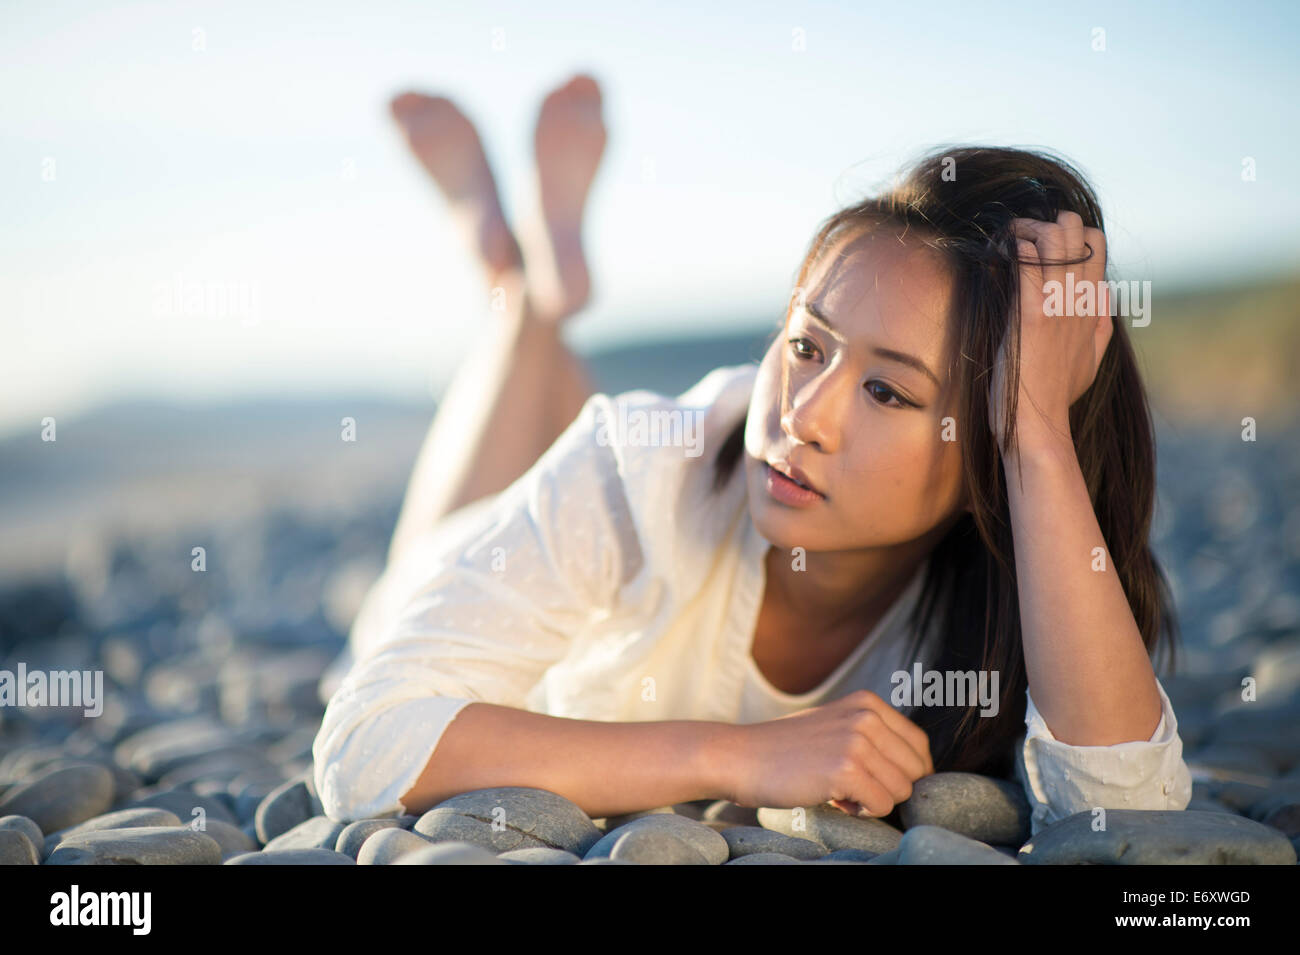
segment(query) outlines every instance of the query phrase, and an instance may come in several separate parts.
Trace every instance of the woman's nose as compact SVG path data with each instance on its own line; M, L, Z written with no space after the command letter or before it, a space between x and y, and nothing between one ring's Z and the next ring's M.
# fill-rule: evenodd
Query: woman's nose
M840 376L832 370L807 383L795 396L790 408L782 417L781 422L784 429L796 442L814 445L820 450L828 453L834 451L844 412L840 395L844 390L837 381Z

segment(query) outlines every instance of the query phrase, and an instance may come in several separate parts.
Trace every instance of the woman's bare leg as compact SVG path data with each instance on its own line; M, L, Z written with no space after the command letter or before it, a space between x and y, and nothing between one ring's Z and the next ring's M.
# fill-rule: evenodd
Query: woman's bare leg
M578 269L570 259L582 251L576 239L582 211L570 206L586 200L573 175L556 175L555 166L586 168L588 185L603 148L603 128L593 161L590 135L585 153L555 133L556 125L578 121L591 129L589 88L573 81L548 96L538 123L538 161L543 215L556 217L551 229L533 229L533 248L549 234L560 240L536 255L526 279L517 245L502 215L492 177L474 128L447 100L407 93L393 101L393 111L418 157L443 190L481 260L496 300L505 302L505 314L492 315L476 353L458 368L442 399L413 471L388 556L393 562L413 539L455 510L506 487L528 470L569 424L594 389L588 370L562 339L564 319L581 308L587 297L585 262ZM548 291L534 294L532 284Z

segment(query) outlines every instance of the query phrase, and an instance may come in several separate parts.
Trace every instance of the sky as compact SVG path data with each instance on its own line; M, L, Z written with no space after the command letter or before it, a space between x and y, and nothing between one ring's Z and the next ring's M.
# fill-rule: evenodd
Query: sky
M568 339L579 349L646 338L695 335L780 320L801 255L822 218L882 186L918 153L946 142L1048 147L1078 164L1100 194L1116 275L1153 282L1153 322L1163 290L1293 271L1300 265L1299 3L795 3L657 4L383 2L44 3L4 0L0 16L0 433L39 432L44 416L72 416L110 399L144 397L200 402L245 396L362 393L431 398L492 321L480 272L386 112L391 96L408 88L452 97L478 126L512 222L532 211L532 125L544 92L581 70L601 82L609 141L584 220L595 291L590 309L572 319Z

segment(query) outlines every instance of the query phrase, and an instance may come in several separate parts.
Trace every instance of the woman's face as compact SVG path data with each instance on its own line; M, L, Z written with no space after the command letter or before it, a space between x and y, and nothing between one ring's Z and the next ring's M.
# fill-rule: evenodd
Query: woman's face
M945 362L948 308L953 292L951 275L937 253L918 244L901 242L891 229L841 238L808 273L804 290L795 290L784 331L772 344L760 365L746 421L744 464L752 519L760 533L776 547L824 551L889 547L917 540L963 510L961 459L955 430L969 423L952 420L956 403ZM769 491L768 462L784 462L800 469L822 496L806 506L784 502ZM782 370L788 374L789 394L782 396Z

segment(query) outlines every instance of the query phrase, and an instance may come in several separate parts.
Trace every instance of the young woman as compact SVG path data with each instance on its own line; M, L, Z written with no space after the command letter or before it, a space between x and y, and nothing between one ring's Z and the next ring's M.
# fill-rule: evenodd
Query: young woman
M1121 318L1112 320L1104 283L1106 249L1099 203L1081 176L1064 162L1028 151L970 147L939 151L915 164L888 193L833 214L812 241L783 322L760 363L717 368L677 398L641 391L595 395L560 329L589 293L580 240L581 209L605 142L596 83L580 76L546 98L536 132L541 217L519 248L504 221L476 133L449 101L407 94L394 102L395 115L480 251L490 285L509 307L476 364L459 370L415 469L384 573L361 610L314 748L316 783L328 815L340 820L422 812L457 792L502 785L543 788L570 798L593 818L709 797L771 808L828 803L860 816L888 816L924 774L956 769L1021 780L1032 809L1032 829L1093 807L1184 809L1192 796L1174 712L1149 659L1161 638L1175 639L1168 593L1146 541L1154 502L1154 446L1145 396ZM1065 317L1054 314L1051 282L1101 295ZM909 681L932 670L944 684L933 693ZM954 697L959 684L985 694Z

